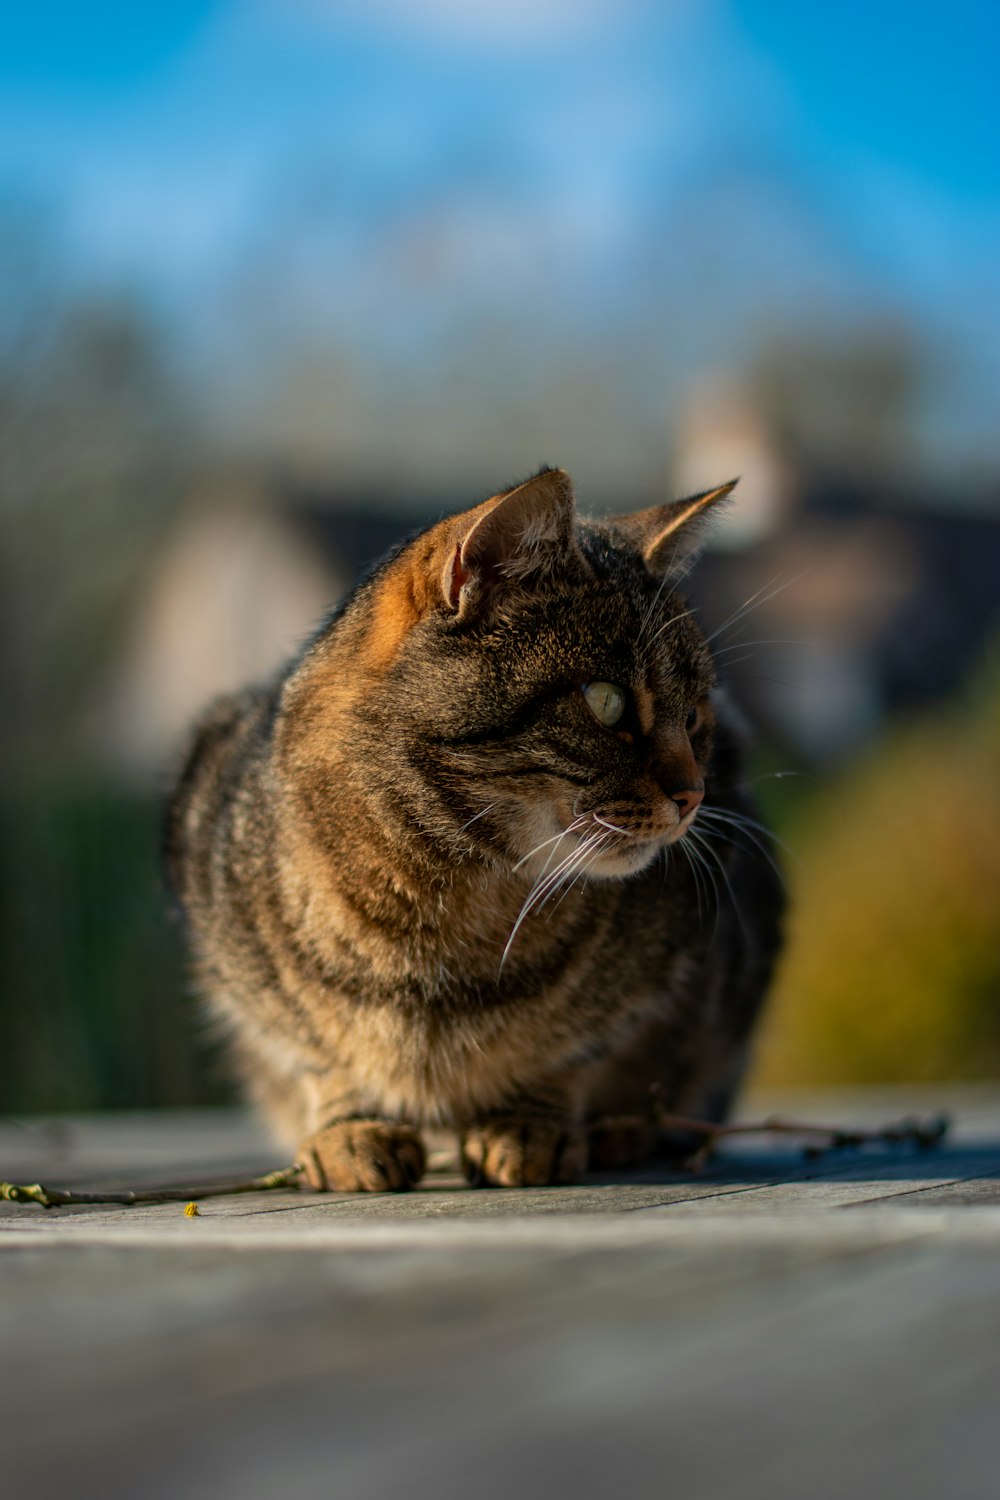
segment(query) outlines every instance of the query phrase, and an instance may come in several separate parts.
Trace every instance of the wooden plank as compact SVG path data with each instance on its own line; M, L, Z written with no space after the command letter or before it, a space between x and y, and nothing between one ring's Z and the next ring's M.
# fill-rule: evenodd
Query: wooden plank
M771 1500L900 1493L912 1500L981 1500L995 1477L995 1394L1000 1373L1000 1262L993 1251L910 1244L869 1247L754 1245L525 1246L498 1239L475 1255L434 1244L424 1250L233 1254L51 1250L0 1256L0 1333L5 1351L0 1377L5 1479L20 1500L53 1495L246 1500L337 1494L372 1500L399 1492L435 1500L549 1495L565 1483L579 1500L619 1493L651 1497L669 1493Z

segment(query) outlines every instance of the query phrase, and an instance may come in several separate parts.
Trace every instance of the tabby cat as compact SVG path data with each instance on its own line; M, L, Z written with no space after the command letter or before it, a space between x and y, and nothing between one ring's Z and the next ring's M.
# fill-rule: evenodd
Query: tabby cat
M654 1149L657 1107L719 1120L730 1105L777 949L782 899L768 844L744 789L739 741L723 706L709 645L675 587L692 557L706 512L732 488L601 522L578 520L567 474L546 468L529 480L425 531L396 550L351 595L275 682L217 702L201 723L166 817L168 875L188 920L201 991L228 1034L248 1091L291 1144L314 1188L371 1191L412 1187L425 1171L424 1124L454 1128L469 1181L505 1186L569 1182L590 1164L616 1165Z

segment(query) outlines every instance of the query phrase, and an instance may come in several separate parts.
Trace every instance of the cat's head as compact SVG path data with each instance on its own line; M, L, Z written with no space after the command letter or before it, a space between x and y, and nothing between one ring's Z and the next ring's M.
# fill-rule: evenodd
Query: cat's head
M577 518L570 479L560 470L544 470L530 480L422 533L382 566L314 645L286 686L282 717L283 760L294 776L309 779L313 806L338 764L388 828L408 830L452 860L478 859L538 876L545 867L621 877L641 869L694 824L702 797L713 738L713 661L705 639L676 589L696 548L706 512L733 489L732 483L693 498L602 522Z

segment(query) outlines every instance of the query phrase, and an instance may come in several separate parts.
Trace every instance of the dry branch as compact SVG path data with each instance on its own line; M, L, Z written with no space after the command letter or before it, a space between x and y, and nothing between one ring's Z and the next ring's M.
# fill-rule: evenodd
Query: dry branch
M41 1184L23 1185L0 1181L0 1199L17 1203L34 1203L46 1208L80 1205L109 1204L129 1206L170 1202L185 1202L297 1186L304 1169L298 1163L246 1181L197 1187L190 1186L149 1189L89 1192L45 1187Z
M919 1150L933 1149L942 1142L950 1128L950 1120L943 1113L924 1121L912 1116L875 1129L848 1128L792 1121L771 1117L763 1121L731 1124L717 1124L657 1110L655 1114L656 1124L663 1132L702 1136L704 1144L684 1161L688 1170L697 1170L703 1166L719 1141L728 1136L759 1134L791 1135L807 1138L803 1149L806 1156L817 1157L829 1151L877 1146L893 1147L910 1145Z

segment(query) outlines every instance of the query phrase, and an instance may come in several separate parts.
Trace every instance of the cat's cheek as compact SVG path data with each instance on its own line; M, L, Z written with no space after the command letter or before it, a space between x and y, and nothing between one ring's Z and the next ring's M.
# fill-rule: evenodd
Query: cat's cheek
M544 801L539 803L522 806L511 814L509 840L518 868L529 878L537 878L546 867L551 868L572 848L572 838L567 829L572 821L572 812L564 809L557 803Z

